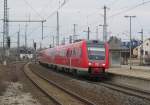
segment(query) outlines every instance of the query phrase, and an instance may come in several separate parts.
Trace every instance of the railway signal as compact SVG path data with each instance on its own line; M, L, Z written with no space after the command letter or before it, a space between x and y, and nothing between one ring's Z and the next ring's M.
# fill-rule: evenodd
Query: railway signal
M36 49L37 45L36 47L36 42L34 42L34 47L35 51Z
M10 42L11 44L10 40L10 36L8 36L7 39L7 48L10 48Z

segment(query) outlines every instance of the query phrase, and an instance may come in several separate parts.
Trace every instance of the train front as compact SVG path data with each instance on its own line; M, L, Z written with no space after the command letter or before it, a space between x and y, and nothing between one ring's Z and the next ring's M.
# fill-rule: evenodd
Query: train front
M87 46L88 60L88 64L89 68L88 72L89 72L91 76L101 76L99 75L105 73L105 69L107 68L107 63L105 62L108 62L108 58L107 55L108 57L107 47L104 42L99 41L95 40L91 41L87 41Z

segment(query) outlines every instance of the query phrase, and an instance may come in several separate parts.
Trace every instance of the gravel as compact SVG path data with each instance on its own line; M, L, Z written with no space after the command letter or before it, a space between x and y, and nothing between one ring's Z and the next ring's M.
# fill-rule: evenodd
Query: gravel
M86 81L87 80L79 80L66 75L60 73L54 72L48 68L43 67L37 64L33 64L29 66L31 67L30 68L36 72L38 72L45 76L46 77L56 82L62 86L78 94L83 97L84 97L89 100L93 102L97 105L150 105L150 101L148 100L142 99L137 97L131 96L128 95L114 90L112 90L103 86L94 84Z

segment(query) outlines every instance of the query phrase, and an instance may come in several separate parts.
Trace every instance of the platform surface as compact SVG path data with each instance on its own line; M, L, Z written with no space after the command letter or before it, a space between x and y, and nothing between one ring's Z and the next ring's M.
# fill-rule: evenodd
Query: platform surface
M128 65L123 65L119 67L113 67L108 69L108 73L117 74L119 75L130 76L139 78L148 79L150 80L150 66L130 66L133 68L130 70Z

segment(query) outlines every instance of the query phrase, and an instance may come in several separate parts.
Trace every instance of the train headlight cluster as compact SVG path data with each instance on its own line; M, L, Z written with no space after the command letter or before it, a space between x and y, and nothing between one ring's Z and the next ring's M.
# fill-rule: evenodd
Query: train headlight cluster
M87 64L90 66L93 64L90 62Z
M102 64L102 66L105 66L105 64Z

